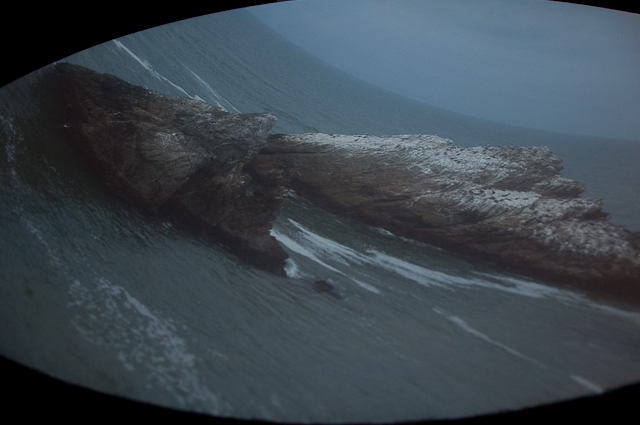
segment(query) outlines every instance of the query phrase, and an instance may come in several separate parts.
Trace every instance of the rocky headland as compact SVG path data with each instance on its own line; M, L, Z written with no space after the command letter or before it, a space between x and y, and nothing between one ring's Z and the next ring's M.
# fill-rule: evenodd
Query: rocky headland
M581 183L561 177L561 160L546 147L489 146L464 148L455 146L452 141L430 135L401 135L380 137L364 135L331 135L314 133L271 135L257 158L248 164L249 174L265 183L289 188L321 208L336 214L352 218L369 225L383 228L399 236L417 240L478 259L489 261L535 276L589 289L637 297L640 293L640 235L609 222L600 200L579 197L585 188Z
M403 135L379 137L364 135L292 134L269 135L276 118L269 114L232 114L201 101L167 96L128 84L110 75L99 74L76 65L57 64L56 79L64 109L65 125L71 142L91 164L101 181L121 198L144 210L167 210L222 244L248 263L283 276L286 253L269 233L272 221L278 215L286 192L291 189L320 208L417 240L481 260L490 261L530 275L640 300L640 235L610 223L599 200L580 198L585 186L561 176L561 160L545 147L488 146L469 148L456 147L450 140L428 135Z
M279 188L267 188L253 181L243 169L244 164L254 158L270 133L277 117L269 114L233 114L199 100L168 96L132 85L110 75L97 73L81 66L62 63L55 65L55 87L63 107L63 124L70 142L88 162L102 183L120 197L144 211L168 211L217 242L222 243L247 263L283 276L285 262L288 255L270 234L271 222L279 213L284 195Z

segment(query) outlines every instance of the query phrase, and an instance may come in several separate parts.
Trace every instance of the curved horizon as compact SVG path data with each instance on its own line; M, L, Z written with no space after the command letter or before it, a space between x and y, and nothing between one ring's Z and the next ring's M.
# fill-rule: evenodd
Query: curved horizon
M413 0L390 2L353 0L345 1L326 0L285 2L247 8L253 15L289 41L326 63L359 79L396 94L439 108L488 121L551 132L638 141L640 137L640 41L640 15L574 4L531 1L508 2L493 0L469 4L456 1L417 2Z

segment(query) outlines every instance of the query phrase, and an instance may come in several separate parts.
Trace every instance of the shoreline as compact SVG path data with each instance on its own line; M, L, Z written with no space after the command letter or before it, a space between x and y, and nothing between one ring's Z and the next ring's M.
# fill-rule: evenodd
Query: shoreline
M50 82L58 91L64 111L64 125L69 141L93 168L104 185L126 201L146 211L163 211L172 213L214 241L223 244L246 263L283 277L287 254L269 232L288 191L293 190L318 208L480 261L492 263L521 274L630 302L640 304L640 234L609 222L599 200L580 197L586 186L561 176L561 159L545 147L484 146L459 147L450 140L431 135L403 135L381 136L310 133L302 134L270 134L277 117L269 114L230 113L202 101L162 95L77 65L57 64Z

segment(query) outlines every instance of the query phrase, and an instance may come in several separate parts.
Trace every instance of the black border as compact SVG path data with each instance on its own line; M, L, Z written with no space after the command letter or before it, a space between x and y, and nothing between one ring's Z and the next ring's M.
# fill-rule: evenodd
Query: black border
M220 418L207 415L170 409L106 394L55 379L0 356L0 387L2 394L0 416L12 420L19 418L21 422L49 420L60 420L64 423L86 423L97 419L108 423L124 419L149 424L162 421L172 423L242 425L247 424L270 424L274 422ZM469 425L480 424L511 424L532 421L539 423L590 423L639 423L640 415L637 406L640 393L640 384L635 384L602 394L525 409L460 419L416 422L397 422L404 425L428 423L433 424Z
M40 68L70 55L110 40L153 27L185 19L226 10L271 3L276 1L255 1L242 0L227 2L208 2L154 3L154 10L149 10L149 3L133 2L78 3L84 6L64 6L58 2L35 3L23 1L5 5L0 18L0 51L1 75L0 86L4 86L12 81Z

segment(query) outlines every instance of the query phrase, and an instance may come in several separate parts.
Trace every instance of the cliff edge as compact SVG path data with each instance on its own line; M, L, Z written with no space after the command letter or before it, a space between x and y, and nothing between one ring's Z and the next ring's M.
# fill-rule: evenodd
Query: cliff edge
M231 251L250 264L280 275L284 275L284 260L289 257L269 232L272 220L279 214L284 194L273 188L268 189L255 182L243 170L244 164L254 158L270 133L277 117L269 114L233 114L199 100L168 96L129 84L111 75L97 73L81 66L61 63L55 66L56 89L63 105L64 125L68 139L90 164L101 182L120 197L142 210L171 212L215 241L225 244Z

